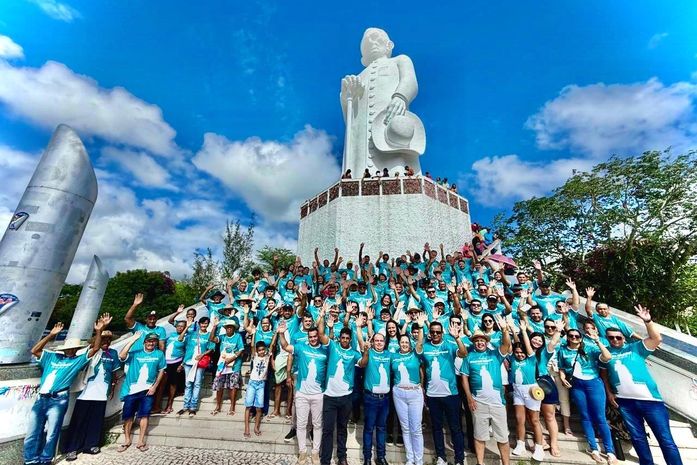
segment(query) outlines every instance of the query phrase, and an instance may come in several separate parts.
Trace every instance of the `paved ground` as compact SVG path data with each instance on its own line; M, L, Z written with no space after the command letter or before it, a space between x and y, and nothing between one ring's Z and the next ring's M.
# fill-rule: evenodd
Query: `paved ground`
M141 452L133 447L122 453L117 453L116 446L112 445L102 449L102 453L95 455L80 454L75 462L68 462L63 459L58 462L62 465L74 464L79 465L204 465L294 465L298 462L295 456L259 452L255 453L247 452L221 451L186 448L178 448L159 446L152 446L147 452ZM355 463L350 461L351 465Z

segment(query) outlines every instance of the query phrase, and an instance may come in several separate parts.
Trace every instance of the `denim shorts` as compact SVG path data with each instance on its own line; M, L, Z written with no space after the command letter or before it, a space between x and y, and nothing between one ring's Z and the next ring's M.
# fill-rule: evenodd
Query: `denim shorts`
M246 393L245 398L245 407L252 407L263 408L264 400L265 380L250 380L247 385Z
M125 420L131 419L135 416L138 418L148 417L153 406L154 402L154 396L148 396L146 391L143 391L128 395L124 398L124 402L122 412L122 419Z

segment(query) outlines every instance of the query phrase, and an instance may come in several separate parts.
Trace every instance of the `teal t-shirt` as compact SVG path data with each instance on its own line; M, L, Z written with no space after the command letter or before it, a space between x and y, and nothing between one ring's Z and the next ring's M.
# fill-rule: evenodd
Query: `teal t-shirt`
M42 374L40 384L39 393L44 394L54 393L68 389L77 375L83 367L89 363L88 353L89 349L84 352L73 357L67 357L63 353L46 350L43 350L38 361L42 369Z
M584 349L586 356L578 355L578 351L569 348L565 345L560 345L557 349L558 365L560 370L564 370L568 376L572 376L579 379L589 380L599 377L599 362L600 350L595 344L593 345L585 345Z
M208 313L209 318L211 319L215 316L218 320L222 320L226 318L222 313L222 309L227 305L223 302L215 303L212 299L207 299L205 303Z
M156 349L150 352L142 350L135 351L131 350L125 362L126 368L126 375L120 391L120 399L123 400L126 396L148 390L151 388L157 379L159 371L164 370L166 366L164 354L161 350Z
M196 349L198 346L198 354L215 349L215 344L209 341L209 334L205 333L201 334L199 330L199 332L188 335L186 339L185 352L183 361L187 365L193 365L197 362L194 359L197 354Z
M443 397L458 394L457 385L457 376L454 363L457 357L458 347L456 343L451 343L444 341L436 345L430 342L423 343L423 352L418 354L425 365L426 383L427 381L426 391L427 395L433 397Z
M273 338L274 332L271 328L269 331L263 331L260 324L258 325L255 331L253 339L254 346L257 342L261 341L265 343L268 349L270 345Z
M547 342L545 342L545 346L540 349L539 353L536 357L538 366L538 372L539 376L549 375L548 365L550 361L555 354L555 351L549 352L547 348Z
M293 346L293 353L297 368L297 381L295 385L296 391L311 395L316 394L321 394L324 390L326 378L329 349L328 345L320 345L313 347L306 343L299 343Z
M627 340L633 332L633 330L627 324L622 321L615 315L610 315L606 317L601 316L596 312L594 312L592 319L598 329L599 336L605 337L607 328L616 328L620 330Z
M219 336L220 352L232 353L233 354L243 350L244 348L244 344L242 338L240 334L236 332L231 336L223 335ZM242 357L238 357L231 366L233 372L237 372L241 371L242 363L243 362Z
M552 292L548 295L540 295L542 294L532 296L533 301L538 304L545 318L549 315L556 313L556 303L561 300L566 301L565 296Z
M355 365L361 358L361 353L350 347L347 350L342 348L339 342L330 339L329 344L328 367L325 395L332 397L339 397L348 395L353 392L354 384Z
M386 350L379 352L373 349L369 349L368 362L364 370L364 389L375 394L384 394L390 392L390 373L391 353Z
M501 353L499 349L487 349L481 352L475 351L472 345L469 351L468 355L463 361L461 368L461 373L469 378L470 389L475 400L484 404L491 405L505 405L504 388L501 370L501 365L505 357Z
M145 338L148 334L153 332L157 334L159 338L159 340L164 341L167 335L165 328L158 326L154 328L149 328L144 324L140 322L135 322L134 326L129 330L133 333L140 331L141 333L140 337L136 343L132 346L131 350L143 350L144 348L143 343Z
M400 352L392 353L391 367L394 384L396 386L411 386L420 385L420 358L413 350L405 354Z
M618 349L612 347L608 349L613 356L609 362L600 362L600 368L607 370L609 383L613 392L620 398L656 401L663 401L656 383L648 369L645 360L653 351L646 348L643 341L636 341L629 343L625 343L623 347Z
M526 358L522 360L518 360L515 356L511 355L509 358L510 367L509 374L509 380L510 384L523 385L535 384L536 380L536 371L537 359L534 354L531 356L526 356Z
M170 364L181 362L183 358L186 345L186 338L189 336L185 336L183 341L179 341L179 334L173 333L165 339L165 358L167 363Z

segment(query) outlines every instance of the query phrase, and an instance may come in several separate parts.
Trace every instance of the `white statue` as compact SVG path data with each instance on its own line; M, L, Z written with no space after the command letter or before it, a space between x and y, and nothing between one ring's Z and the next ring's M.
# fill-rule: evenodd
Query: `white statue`
M411 59L405 55L391 56L394 45L385 31L377 28L367 28L361 42L362 63L366 68L358 75L348 75L342 79L340 99L346 124L343 171L350 169L353 178L363 178L364 169L368 169L371 175L386 168L391 176L396 172L403 174L405 166L409 166L417 175L421 173L419 157L425 151L425 133L423 123L416 115L408 111L409 105L418 93L418 84Z

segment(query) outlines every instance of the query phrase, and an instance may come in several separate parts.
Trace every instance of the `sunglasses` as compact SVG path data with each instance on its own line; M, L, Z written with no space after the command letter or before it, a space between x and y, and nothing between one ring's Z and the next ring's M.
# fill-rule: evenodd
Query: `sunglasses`
M624 339L624 336L607 336L607 339L610 340L620 341Z
M581 336L579 335L571 334L567 334L567 339L571 339L575 340L577 339L581 339Z
M545 325L544 328L547 329L556 329L556 326L552 325Z
M473 307L481 307L481 304L477 303L474 303L469 306Z
M430 331L430 334L435 335L443 334L443 332L441 331L432 331L434 330Z

